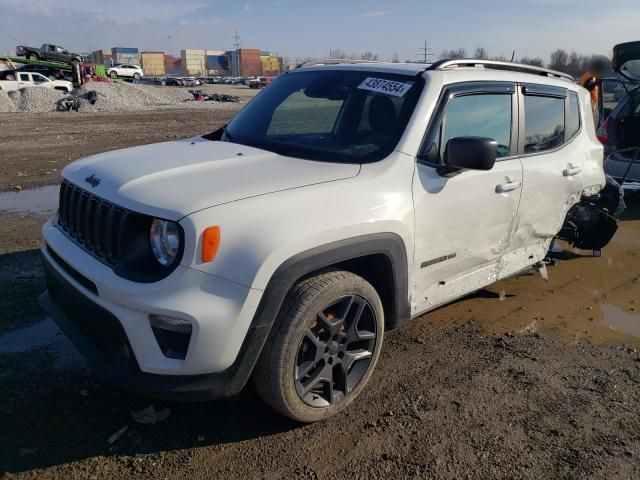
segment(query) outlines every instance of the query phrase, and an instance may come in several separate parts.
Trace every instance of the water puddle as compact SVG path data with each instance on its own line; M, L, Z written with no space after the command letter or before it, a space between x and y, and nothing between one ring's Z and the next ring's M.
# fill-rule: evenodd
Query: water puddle
M636 337L640 337L640 315L626 311L616 305L606 304L600 304L604 317L601 324L606 326L612 330Z
M51 214L57 210L59 186L54 185L39 188L23 190L19 192L0 192L0 211L5 211L19 213L26 213L43 216Z

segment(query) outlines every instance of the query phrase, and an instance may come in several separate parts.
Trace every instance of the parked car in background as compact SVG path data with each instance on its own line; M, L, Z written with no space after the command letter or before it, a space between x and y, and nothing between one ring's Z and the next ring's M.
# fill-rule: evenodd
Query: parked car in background
M107 75L113 78L117 77L138 79L142 78L144 75L142 68L140 66L127 64L119 64L114 66L107 69Z
M264 76L266 77L257 77L254 79L249 79L248 84L249 88L256 89L264 88L268 86L272 83L273 79L273 77L268 77Z
M43 226L41 248L48 291L39 299L44 308L99 372L112 382L142 394L185 400L235 396L251 378L258 392L277 412L302 422L320 421L346 408L366 386L381 353L385 331L498 281L531 269L541 263L566 220L576 208L599 215L598 197L605 184L601 144L596 140L589 93L566 74L529 66L475 59L443 61L430 65L381 63L341 65L314 61L278 78L223 127L207 135L104 153L71 163L63 169L58 213ZM603 248L617 229L616 222L606 235L580 234L578 248Z
M71 64L74 63L80 63L84 60L81 54L69 52L68 50L61 46L50 44L44 44L39 48L24 46L16 46L16 56L23 56L31 60L43 60L54 61Z
M164 81L166 86L184 86L184 83L182 79L173 77L167 77Z
M17 76L16 75L17 72L34 72L39 73L52 80L60 79L64 79L65 73L63 70L35 64L27 64L19 67L14 70L6 70L0 71L0 80L16 80Z
M619 182L624 180L623 188L628 189L640 189L640 41L618 44L614 47L613 68L624 80L614 87L611 95L612 103L612 109L609 113L601 122L597 132L598 138L605 146L605 152L607 159L605 165L605 171ZM603 92L603 102L607 100L607 93L606 88Z
M153 77L143 77L145 78L134 79L133 82L135 84L140 84L153 85L162 86L166 85L166 83L164 79L157 78Z
M187 87L201 86L202 82L198 79L194 77L182 77L183 85Z
M0 80L0 90L7 91L17 90L26 87L43 87L62 91L69 93L73 90L73 86L72 82L65 80L51 80L39 73L35 72L16 72L16 80Z

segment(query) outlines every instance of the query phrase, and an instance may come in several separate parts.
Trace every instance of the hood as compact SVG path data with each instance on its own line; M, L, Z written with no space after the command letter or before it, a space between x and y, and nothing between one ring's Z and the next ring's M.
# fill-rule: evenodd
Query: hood
M64 178L104 199L131 210L171 220L176 220L196 211L245 198L296 188L353 177L359 174L360 165L323 162L286 157L259 149L231 143L205 140L201 136L193 139L168 142L117 150L88 157L68 165L62 172Z
M613 52L613 56L612 67L616 73L635 83L640 83L640 41L636 41L615 45Z

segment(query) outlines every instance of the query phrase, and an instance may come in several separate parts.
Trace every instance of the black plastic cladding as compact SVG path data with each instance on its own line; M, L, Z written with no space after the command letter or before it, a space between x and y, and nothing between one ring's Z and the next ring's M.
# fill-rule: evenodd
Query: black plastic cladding
M158 262L132 261L129 257L131 253L130 244L132 239L128 238L127 223L142 219L148 220L150 225L153 218L118 206L72 184L66 180L61 183L59 195L58 226L62 232L76 244L95 258L112 269L118 275L126 279L141 283L149 283L161 280L170 274L180 262L183 252L184 234L180 226L179 231L181 239L179 252L175 261L170 267L162 267ZM148 248L148 252L135 252L154 261L147 237L145 241ZM145 265L147 270L139 269L140 265Z

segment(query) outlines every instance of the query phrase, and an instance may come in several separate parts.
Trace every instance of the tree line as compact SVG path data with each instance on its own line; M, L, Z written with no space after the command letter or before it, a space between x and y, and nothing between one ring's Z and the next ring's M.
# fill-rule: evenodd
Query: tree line
M574 51L570 53L563 49L557 49L551 53L548 63L542 57L530 57L526 56L518 58L513 58L513 61L520 63L534 66L543 67L569 74L575 77L578 77L587 70L592 59L598 56L594 54L588 55L578 53ZM442 59L451 59L470 58L467 52L464 48L443 50L438 58ZM487 59L503 61L511 61L512 59L503 56L491 57L483 47L477 47L471 58L480 59Z
M502 56L490 56L485 47L477 47L471 55L465 48L449 49L442 50L438 57L440 59L457 59L466 58L485 59L503 61L513 61L518 63L547 68L569 74L577 78L588 69L589 63L597 55L593 54L586 55L578 53L574 51L569 52L560 48L552 52L548 61L536 56L532 57L528 56L509 58ZM379 55L373 52L369 51L362 53L349 53L339 49L331 49L328 58L340 59L374 61L382 60ZM391 58L386 60L396 63L400 62L400 56L395 52ZM295 62L300 63L310 60L312 58L297 58ZM420 63L420 61L413 59L406 59L405 62L410 63Z

